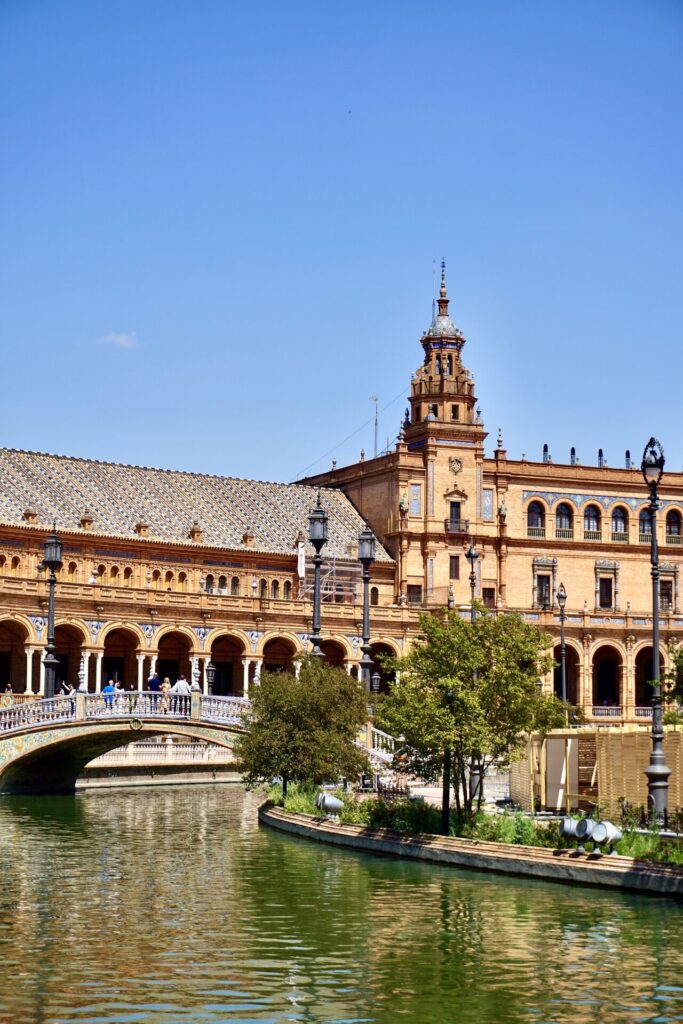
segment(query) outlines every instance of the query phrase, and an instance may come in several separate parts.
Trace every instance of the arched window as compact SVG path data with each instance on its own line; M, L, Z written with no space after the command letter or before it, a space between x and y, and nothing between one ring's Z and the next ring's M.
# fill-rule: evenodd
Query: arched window
M373 586L370 590L370 604L374 606L379 605L379 591L377 587Z
M185 592L187 589L187 574L184 572L180 572L178 578L178 588L181 592Z
M441 373L441 357L438 353L435 358L435 362L436 374L440 375Z
M649 509L645 508L639 513L639 537L649 542L652 532L652 522Z
M231 596L239 596L240 590L240 584L239 577L233 576L231 580L231 586L230 588Z
M20 560L18 556L14 556L11 561L11 575L15 577L19 575L20 567Z
M447 372L448 376L452 376L453 372L453 359L452 355L447 355Z
M152 585L154 589L158 589L160 585L161 575L160 570L154 570L152 577Z
M106 568L102 563L97 567L96 574L99 581L102 582L105 580L106 572Z
M118 581L119 574L119 570L117 566L112 566L110 570L110 581L112 585L117 585Z
M673 537L678 539L681 535L681 515L677 510L673 509L666 514L666 533L667 539Z
M74 562L70 562L67 571L68 581L72 583L76 582L77 568L77 564Z
M218 589L220 593L225 593L227 589L227 578L224 574L218 577Z
M5 572L6 562L6 556L2 555L0 555L0 573L4 573Z
M273 580L271 584L271 599L275 600L279 599L279 583L277 580Z
M132 583L133 571L131 567L126 567L124 570L123 581L125 587L131 587Z
M612 540L628 541L628 515L626 510L622 507L618 506L612 512Z
M292 588L291 581L285 581L283 588L283 600L291 600Z
M335 589L334 598L334 602L339 604L343 602L344 598L343 593L343 589L341 585L337 585Z
M260 583L259 594L261 598L266 598L268 593L268 588L266 579L261 579Z
M214 578L213 574L207 574L205 582L205 589L207 594L212 594L214 590Z
M584 537L587 539L600 539L601 522L600 511L598 507L594 505L589 505L585 508L584 515Z
M174 573L170 570L166 572L164 580L164 586L166 590L172 590L174 585Z
M531 536L545 536L545 514L543 506L538 501L532 501L528 507L527 514L527 522L528 534Z
M561 538L570 539L573 532L573 517L571 508L567 503L562 503L557 506L556 513L556 535Z

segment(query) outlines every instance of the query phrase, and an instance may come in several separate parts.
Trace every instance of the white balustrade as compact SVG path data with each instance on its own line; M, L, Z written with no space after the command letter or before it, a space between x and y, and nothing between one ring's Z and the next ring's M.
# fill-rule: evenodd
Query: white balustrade
M241 697L202 696L201 703L201 720L240 725L243 724L248 716L251 704L248 699Z
M50 699L27 701L14 704L0 711L0 734L28 728L39 725L71 720L75 718L75 697L56 697Z

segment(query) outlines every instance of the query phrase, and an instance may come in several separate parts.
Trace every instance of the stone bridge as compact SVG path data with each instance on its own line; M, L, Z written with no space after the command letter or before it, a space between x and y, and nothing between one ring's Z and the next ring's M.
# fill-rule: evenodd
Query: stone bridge
M0 793L74 793L77 779L88 761L137 739L170 734L198 739L230 749L237 735L248 727L250 702L247 698L210 696L197 692L187 696L136 691L116 694L78 692L71 696L22 702L0 709ZM374 771L379 772L393 761L394 739L368 723L357 741L367 751Z
M77 779L86 764L97 756L139 738L165 734L173 734L199 739L230 749L237 734L245 730L250 702L245 698L209 696L197 692L189 696L143 692L126 692L122 694L93 694L78 692L72 696L23 702L0 710L0 793L73 793Z

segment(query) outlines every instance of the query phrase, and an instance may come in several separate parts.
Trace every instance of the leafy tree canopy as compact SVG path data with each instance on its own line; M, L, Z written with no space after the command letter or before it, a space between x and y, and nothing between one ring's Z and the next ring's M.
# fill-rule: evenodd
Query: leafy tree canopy
M393 662L399 677L377 711L381 727L402 738L403 768L433 779L452 770L457 809L471 812L474 798L480 803L482 794L472 794L472 778L484 774L494 761L505 767L519 753L526 733L547 730L565 723L565 707L554 697L541 694L538 679L552 667L551 638L516 614L488 615L481 608L475 622L463 619L456 611L421 617L422 638L405 658Z
M238 738L234 748L246 785L254 786L278 776L282 777L284 794L289 781L319 783L337 781L340 777L355 778L369 768L367 755L356 743L359 732L367 719L367 698L363 686L342 669L326 667L310 656L303 661L298 679L289 673L263 673L259 685L251 690L251 714L249 731Z

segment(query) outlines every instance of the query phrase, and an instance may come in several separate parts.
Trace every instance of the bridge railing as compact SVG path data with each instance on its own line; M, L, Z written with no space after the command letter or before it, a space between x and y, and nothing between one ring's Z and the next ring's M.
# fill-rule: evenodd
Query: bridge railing
M45 723L70 720L75 718L75 698L64 696L15 704L7 708L0 710L0 733L24 728Z
M87 694L86 718L135 717L140 718L166 716L177 718L191 718L192 695L186 695L147 691L124 691L119 693Z
M250 701L243 697L226 697L202 695L200 716L202 720L232 724L246 724L251 706Z

